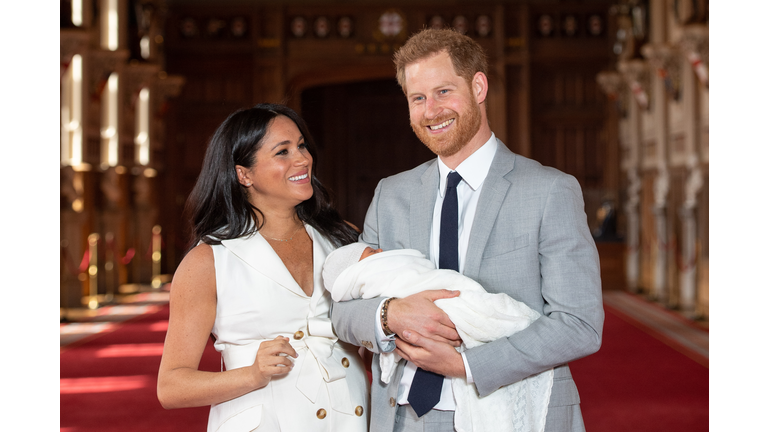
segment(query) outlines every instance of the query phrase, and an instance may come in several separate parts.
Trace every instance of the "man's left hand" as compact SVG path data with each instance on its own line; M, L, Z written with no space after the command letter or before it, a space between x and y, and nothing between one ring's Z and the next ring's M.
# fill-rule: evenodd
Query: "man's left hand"
M466 373L464 368L464 364L461 354L452 346L447 343L441 343L425 337L414 331L407 330L403 332L403 338L398 337L396 340L396 348L395 352L403 358L426 370L434 372L445 376L456 377L465 377Z

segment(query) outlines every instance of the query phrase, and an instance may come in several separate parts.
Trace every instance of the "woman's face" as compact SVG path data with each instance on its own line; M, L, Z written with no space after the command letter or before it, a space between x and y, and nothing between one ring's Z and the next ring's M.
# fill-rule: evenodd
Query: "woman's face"
M248 188L251 203L262 210L285 208L291 208L312 197L313 193L311 182L312 157L296 124L286 116L278 116L271 123L267 133L263 138L261 147L256 151L254 165L250 168L236 165L239 182Z

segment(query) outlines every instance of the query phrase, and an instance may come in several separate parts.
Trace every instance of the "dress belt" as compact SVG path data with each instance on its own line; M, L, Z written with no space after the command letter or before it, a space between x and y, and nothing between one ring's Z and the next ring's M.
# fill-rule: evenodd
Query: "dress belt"
M296 377L296 388L314 404L316 401L322 382L327 383L332 407L339 411L352 413L353 407L350 400L348 385L345 380L346 376L346 371L341 362L333 358L333 350L338 339L333 333L330 319L313 317L307 320L307 335L298 340L294 339L289 335L289 342L296 351L300 358L306 356ZM228 370L251 366L255 360L258 349L261 343L270 339L261 339L242 345L225 344L221 352L223 361ZM294 370L288 375L287 379L298 372Z

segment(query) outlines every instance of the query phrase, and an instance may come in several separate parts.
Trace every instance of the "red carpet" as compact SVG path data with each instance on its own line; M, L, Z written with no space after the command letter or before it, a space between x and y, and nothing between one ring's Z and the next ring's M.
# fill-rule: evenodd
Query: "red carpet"
M123 432L148 431L167 432L184 431L193 432L206 430L208 407L171 410L164 410L156 398L157 375L168 319L168 308L167 303L161 311L136 318L122 324L113 332L93 336L87 341L63 348L60 358L60 420L61 432ZM210 342L201 362L201 369L215 371L220 369L219 357Z
M709 430L709 369L620 318L621 314L606 305L606 317L603 336L603 345L598 353L571 363L571 370L580 392L582 410L587 432L696 432Z
M656 431L695 432L708 430L708 369L620 318L618 314L606 305L606 319L602 349L598 353L570 364L580 392L586 427L589 432L635 432ZM166 304L159 312L151 313L120 324L116 330L98 335L62 348L60 359L60 424L62 432L128 432L143 431L176 432L206 431L208 407L173 410L164 410L156 399L156 379L168 318L168 308ZM201 362L201 369L214 371L220 368L219 357L210 343Z

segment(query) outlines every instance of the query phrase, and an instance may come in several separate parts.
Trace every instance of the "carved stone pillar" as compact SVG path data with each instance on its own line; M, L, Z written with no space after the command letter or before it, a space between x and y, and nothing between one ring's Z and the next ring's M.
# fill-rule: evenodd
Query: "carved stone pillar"
M689 174L686 180L685 189L685 199L680 209L680 215L683 225L680 271L680 309L686 315L693 318L695 314L696 304L697 276L697 244L698 240L697 231L697 195L703 184L703 178L698 158L693 154L688 161Z
M654 276L653 280L654 286L653 290L655 299L663 303L667 301L669 295L667 281L668 252L670 249L669 245L668 228L666 213L667 209L667 200L669 189L669 175L668 170L664 169L658 171L654 184L654 204L653 211L655 220L656 236L656 259L654 263Z
M682 37L679 43L680 48L686 58L690 63L693 70L697 77L704 87L708 89L708 72L709 30L707 25L701 24L689 24L684 27Z
M651 103L649 90L650 86L650 77L647 63L641 60L634 60L620 61L617 66L639 106L643 110L648 109Z
M655 259L653 265L653 293L656 300L666 304L669 299L668 272L670 255L669 226L667 219L667 213L669 190L670 186L669 171L668 139L669 133L667 100L677 98L679 87L679 69L676 65L676 51L671 47L663 43L645 44L641 50L645 58L649 60L649 67L657 72L652 75L652 85L653 99L657 101L653 110L653 136L656 147L653 163L656 173L654 181L654 199L653 212L655 221L656 239L654 250Z
M619 61L618 68L625 86L631 93L636 103L627 103L627 118L623 122L621 134L622 138L621 143L623 149L622 168L627 174L627 200L624 206L627 220L627 279L628 289L633 292L640 292L641 252L641 219L640 208L642 184L641 174L642 164L641 142L643 113L648 107L647 83L647 67L644 62L636 60Z
M624 206L627 222L627 233L626 238L627 246L626 267L627 287L632 292L639 292L640 268L640 215L639 210L641 182L637 167L630 167L627 171L628 186L627 189L627 200Z

